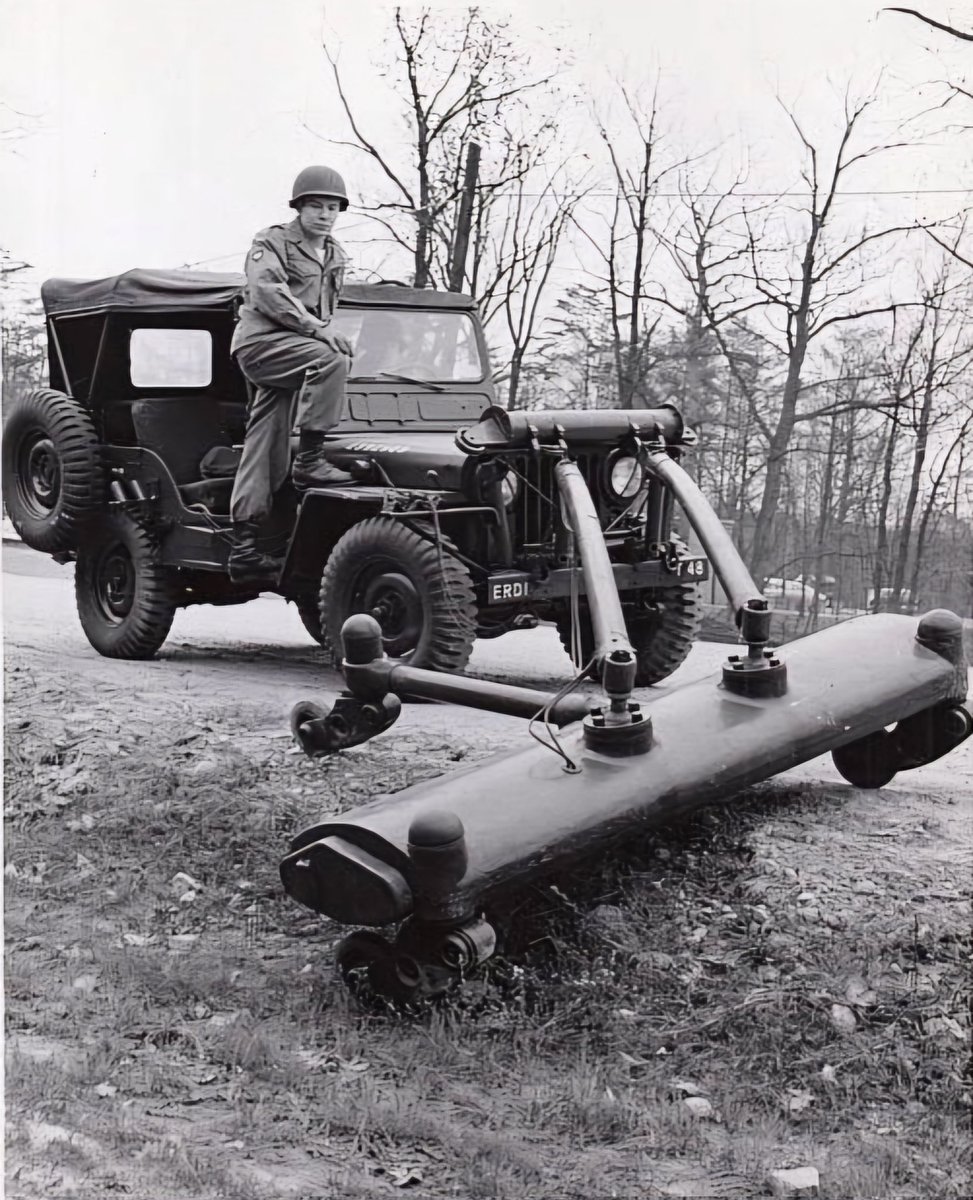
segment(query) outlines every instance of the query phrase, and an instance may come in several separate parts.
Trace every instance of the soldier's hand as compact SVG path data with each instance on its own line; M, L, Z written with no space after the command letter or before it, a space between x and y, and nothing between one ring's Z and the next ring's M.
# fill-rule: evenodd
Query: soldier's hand
M353 349L351 343L342 335L335 332L326 331L320 335L320 340L334 352L342 354L350 358L353 357Z

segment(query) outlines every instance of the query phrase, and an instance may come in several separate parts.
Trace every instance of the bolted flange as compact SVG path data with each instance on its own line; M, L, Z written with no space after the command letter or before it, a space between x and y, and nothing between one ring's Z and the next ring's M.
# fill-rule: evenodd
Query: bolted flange
M779 697L787 692L787 668L774 651L764 650L761 656L730 655L723 667L722 686L736 695L754 698Z
M588 748L610 756L627 757L647 753L653 744L652 721L637 702L629 701L622 710L595 708L583 720L583 733L585 744Z

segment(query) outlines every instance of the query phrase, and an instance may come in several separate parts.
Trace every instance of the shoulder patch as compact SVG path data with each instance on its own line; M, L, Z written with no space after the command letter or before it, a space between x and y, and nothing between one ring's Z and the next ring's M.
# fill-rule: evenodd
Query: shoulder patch
M259 261L262 257L264 252L262 248L255 250L251 252L251 259L254 261Z

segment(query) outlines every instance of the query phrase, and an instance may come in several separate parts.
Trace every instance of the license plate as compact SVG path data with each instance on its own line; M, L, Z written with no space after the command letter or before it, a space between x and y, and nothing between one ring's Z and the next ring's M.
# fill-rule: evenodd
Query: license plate
M703 581L709 579L709 560L703 556L696 558L681 558L667 564L669 568L677 577L690 579L696 581Z
M487 581L487 604L508 603L525 599L529 595L530 577L524 573L510 573L490 576Z

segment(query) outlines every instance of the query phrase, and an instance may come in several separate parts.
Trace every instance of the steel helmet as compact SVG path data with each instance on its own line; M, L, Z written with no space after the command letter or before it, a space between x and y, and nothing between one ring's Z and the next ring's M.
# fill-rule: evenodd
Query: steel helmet
M302 198L313 195L331 197L340 200L340 210L344 211L349 203L345 184L341 175L335 169L322 165L312 165L302 170L295 179L289 204L294 209Z

